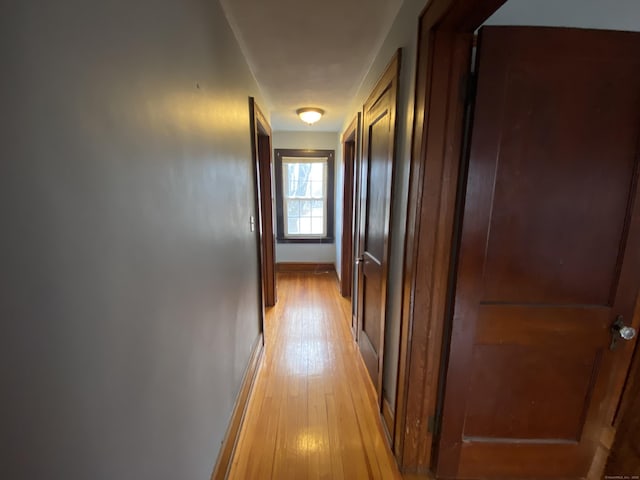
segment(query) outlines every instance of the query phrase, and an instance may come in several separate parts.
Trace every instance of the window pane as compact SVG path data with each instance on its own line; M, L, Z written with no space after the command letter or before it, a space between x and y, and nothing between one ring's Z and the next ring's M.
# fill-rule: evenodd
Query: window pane
M310 234L312 233L311 228L311 218L307 217L308 218L300 218L300 226L299 233L302 234Z
M323 196L324 191L323 184L322 182L312 182L311 185L311 193L312 197L317 198L322 198Z
M324 202L321 200L314 200L312 203L312 216L317 217L324 217Z
M297 218L291 219L293 218L289 218L288 221L288 227L287 234L297 234L301 232L299 232L299 228L298 219Z
M284 175L285 190L284 193L287 197L293 196L296 190L297 180L297 170L295 164L285 164L286 172L283 173Z
M312 234L323 234L324 232L324 219L322 218L313 217L312 220Z
M302 217L311 215L312 206L312 202L308 200L302 200L298 203L300 203L300 210L299 215Z
M297 200L288 200L287 203L287 216L290 218L295 218L299 216L299 201Z
M311 164L311 173L310 177L312 181L322 182L323 181L324 171L324 164L322 163L315 163Z
M309 178L312 164L306 163L286 163L287 171L287 181L286 196L291 197L308 197L310 194Z

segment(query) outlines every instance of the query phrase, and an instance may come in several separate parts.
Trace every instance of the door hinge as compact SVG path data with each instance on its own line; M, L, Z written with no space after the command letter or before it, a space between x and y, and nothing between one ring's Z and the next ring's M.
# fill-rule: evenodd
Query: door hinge
M477 75L473 72L468 72L464 77L462 83L462 99L466 108L474 102L476 94L477 80Z
M435 415L431 415L428 419L428 432L433 434L434 435L438 435L439 433L440 426L439 417Z

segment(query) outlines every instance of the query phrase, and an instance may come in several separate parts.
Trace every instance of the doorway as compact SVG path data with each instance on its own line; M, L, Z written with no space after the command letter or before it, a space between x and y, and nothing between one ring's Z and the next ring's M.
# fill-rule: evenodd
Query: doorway
M277 300L275 259L275 241L273 215L272 175L271 140L272 135L270 126L263 113L256 103L253 97L249 97L249 103L252 141L252 153L256 171L257 199L257 220L251 228L258 228L259 238L259 244L261 281L263 308L274 306Z
M355 230L358 223L357 205L358 193L358 179L356 173L359 169L359 155L358 151L360 143L360 113L358 113L341 136L344 168L343 173L343 211L342 234L340 292L343 297L351 297L353 292L357 292L357 275L353 275L357 248ZM357 302L352 297L351 329L354 338L357 342Z
M355 183L354 168L356 157L358 122L360 117L355 117L342 136L343 161L344 165L343 174L343 205L342 238L340 292L343 297L350 297L352 289L353 245L353 214Z

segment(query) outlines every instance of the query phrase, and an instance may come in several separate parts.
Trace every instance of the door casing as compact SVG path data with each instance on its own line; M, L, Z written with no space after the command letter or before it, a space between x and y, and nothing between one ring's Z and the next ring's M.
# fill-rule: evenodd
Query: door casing
M356 189L355 172L358 148L359 137L360 115L358 113L341 136L341 142L343 154L343 211L342 234L341 257L340 291L342 296L346 297L350 297L352 293L354 258L354 229L355 193Z
M358 316L357 312L358 270L355 262L359 249L359 237L358 233L359 217L359 175L361 160L361 114L359 111L340 137L343 149L344 173L344 194L342 254L341 265L341 282L340 286L342 295L351 297L351 327L353 338L357 341L358 326L357 322ZM351 162L350 169L346 163ZM348 268L349 274L344 275ZM350 195L349 202L346 195ZM350 241L346 242L349 235Z
M270 126L266 118L256 103L254 98L250 96L249 102L251 130L252 152L256 175L256 207L257 217L254 222L254 226L257 230L259 238L260 274L263 315L265 307L274 306L277 300L275 265L275 242L273 212L272 177L271 141L272 135Z

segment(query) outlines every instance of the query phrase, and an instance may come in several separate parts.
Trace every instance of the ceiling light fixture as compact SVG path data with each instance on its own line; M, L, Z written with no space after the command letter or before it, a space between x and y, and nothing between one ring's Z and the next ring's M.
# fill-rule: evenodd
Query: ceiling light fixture
M301 108L296 111L297 115L299 116L302 121L310 125L311 125L319 120L325 112L321 109L317 108L305 107L306 108Z

